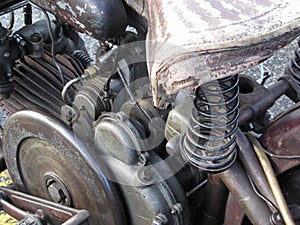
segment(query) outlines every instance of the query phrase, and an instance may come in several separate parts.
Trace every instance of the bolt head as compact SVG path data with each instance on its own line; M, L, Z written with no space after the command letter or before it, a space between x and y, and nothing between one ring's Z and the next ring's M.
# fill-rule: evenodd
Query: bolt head
M63 201L66 197L61 187L59 187L59 185L55 182L53 183L51 183L48 187L48 191L52 200L55 202L59 203Z
M146 181L151 181L153 179L153 175L154 175L151 169L146 168L146 169L143 170L141 174L141 178Z

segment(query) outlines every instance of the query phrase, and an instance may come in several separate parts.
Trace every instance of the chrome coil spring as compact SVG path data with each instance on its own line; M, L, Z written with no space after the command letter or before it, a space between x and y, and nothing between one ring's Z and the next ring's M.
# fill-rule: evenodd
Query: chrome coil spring
M190 120L189 128L181 140L181 145L180 150L183 157L193 165L203 170L210 172L216 172L224 170L231 166L235 160L237 155L236 146L236 132L238 125L239 110L238 109L239 103L238 99L239 89L238 83L239 79L237 75L230 77L210 82L199 87L196 91L196 97L194 101L194 106Z
M299 38L297 49L296 49L294 57L291 59L290 63L288 63L286 70L286 71L292 78L296 80L296 82L300 84L300 40Z

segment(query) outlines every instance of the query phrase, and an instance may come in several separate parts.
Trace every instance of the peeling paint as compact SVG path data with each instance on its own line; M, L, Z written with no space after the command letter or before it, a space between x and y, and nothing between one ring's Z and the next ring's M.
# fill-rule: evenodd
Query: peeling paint
M300 33L300 13L298 0L261 0L258 5L254 0L235 0L234 2L217 0L188 0L178 1L146 0L149 26L148 40L160 44L148 45L148 59L156 62L148 65L155 97L160 98L164 95L157 91L164 89L168 93L174 93L183 88L185 82L188 88L191 84L187 81L192 77L200 85L215 79L220 79L243 71L270 57L273 53L287 44ZM186 71L175 76L171 75L169 67L177 67ZM196 70L190 66L196 67L200 62L202 69ZM127 0L133 6L138 2ZM166 51L168 45L176 46Z
M51 1L45 0L40 1L36 0L31 0L32 2L41 7L46 9L57 16L65 22L69 23L71 25L76 29L89 35L90 35L99 40L104 41L110 38L120 35L124 33L127 25L127 18L125 9L123 4L121 0L84 0L86 1L74 0L70 1L64 0ZM94 23L95 20L98 23Z
M96 11L97 7L94 5L90 5L88 6L92 9L92 13L96 13Z
M81 7L78 5L77 4L76 8L78 11L80 17L83 13L87 13L86 12L85 8Z

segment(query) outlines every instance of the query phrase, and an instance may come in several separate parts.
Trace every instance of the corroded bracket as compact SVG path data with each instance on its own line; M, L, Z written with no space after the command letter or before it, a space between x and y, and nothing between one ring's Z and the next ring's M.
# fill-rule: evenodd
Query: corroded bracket
M29 217L34 219L42 224L47 224L55 221L55 225L58 223L64 225L89 225L88 219L89 215L88 211L84 210L79 210L61 205L44 199L39 198L6 188L0 188L0 208L18 220L26 221Z

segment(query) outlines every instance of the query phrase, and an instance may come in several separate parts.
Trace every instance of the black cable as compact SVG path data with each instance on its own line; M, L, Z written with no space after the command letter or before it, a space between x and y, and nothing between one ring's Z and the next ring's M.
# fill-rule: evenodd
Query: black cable
M64 76L62 72L61 68L57 60L56 61L55 52L55 41L52 30L51 25L51 21L49 16L47 12L44 10L40 8L39 8L43 13L45 16L47 20L47 25L51 41L51 55L54 61L56 67L61 77L61 82L63 86L65 85L65 81Z
M10 23L8 29L10 32L12 30L15 22L15 15L13 10L11 13L10 11Z
M140 105L136 100L134 97L134 96L129 87L126 81L122 71L120 67L119 69L119 66L117 66L117 70L123 84L130 98L131 99L138 110L148 121L151 121L151 117Z

